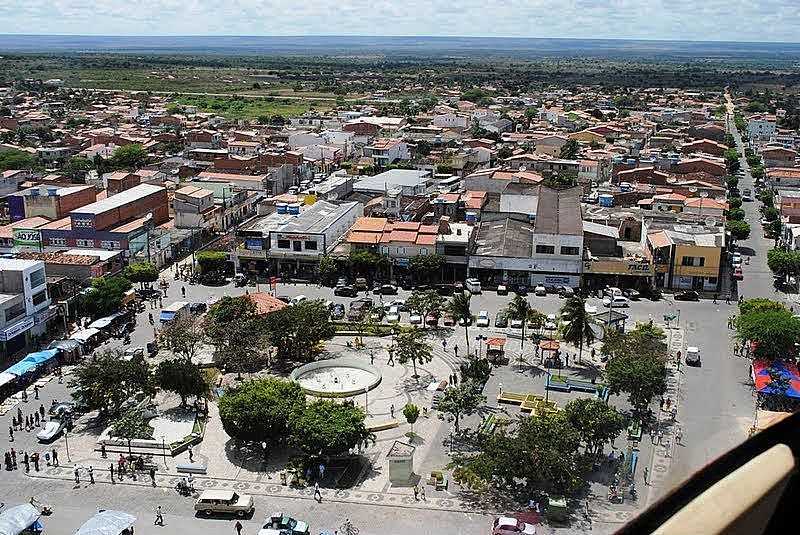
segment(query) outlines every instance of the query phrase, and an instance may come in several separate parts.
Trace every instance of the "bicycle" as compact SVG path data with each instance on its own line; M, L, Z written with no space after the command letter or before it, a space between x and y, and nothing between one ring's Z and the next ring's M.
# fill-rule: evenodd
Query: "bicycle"
M359 529L350 522L347 518L342 524L340 528L340 533L347 535L359 535Z

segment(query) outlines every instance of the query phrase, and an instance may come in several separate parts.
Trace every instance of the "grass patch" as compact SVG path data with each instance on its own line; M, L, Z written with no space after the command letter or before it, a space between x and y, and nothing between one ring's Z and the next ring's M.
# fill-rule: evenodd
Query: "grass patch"
M279 115L286 117L300 116L309 111L323 112L330 109L331 104L323 101L282 99L273 97L257 98L196 96L180 96L174 102L181 105L196 106L198 111L218 114L230 119L268 117Z

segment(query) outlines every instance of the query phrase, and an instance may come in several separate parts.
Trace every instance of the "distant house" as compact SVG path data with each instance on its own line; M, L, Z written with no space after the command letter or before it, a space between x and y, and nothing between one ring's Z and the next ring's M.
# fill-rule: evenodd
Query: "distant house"
M453 113L448 113L444 114L440 114L433 117L433 126L444 128L466 128L468 125L468 121L467 117Z
M766 147L761 150L761 154L765 168L780 167L795 167L797 162L798 152L793 150L782 147Z
M408 145L400 139L378 139L370 145L363 147L363 156L372 158L380 165L388 165L398 160L410 160L411 158Z
M721 157L728 148L728 146L709 139L702 139L683 144L680 148L680 151L685 154L700 153L704 153Z

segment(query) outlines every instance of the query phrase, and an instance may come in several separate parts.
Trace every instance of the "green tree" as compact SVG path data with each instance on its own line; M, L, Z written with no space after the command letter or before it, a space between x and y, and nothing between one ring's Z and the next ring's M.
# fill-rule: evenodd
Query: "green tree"
M744 343L750 343L753 348L752 354L753 358L777 359L786 358L797 354L795 344L800 338L800 319L794 317L793 313L787 310L781 310L759 309L737 316L736 321L737 339Z
M744 315L753 312L760 312L773 310L782 311L786 311L786 307L782 303L761 297L755 297L757 298L752 298L741 301L738 306L740 314Z
M423 316L423 320L430 314L439 314L444 307L445 301L443 297L438 294L435 290L414 290L406 301L405 305L409 310L418 312ZM425 320L422 325L426 325Z
M414 423L418 420L420 414L420 410L418 406L411 403L407 403L403 409L403 414L407 421L411 427L411 432L413 435L413 427Z
M413 276L415 281L431 280L440 278L441 270L445 263L445 259L442 255L434 254L424 256L418 255L411 258L409 262L409 269Z
M732 197L728 199L729 210L730 209L734 209L741 208L742 204L742 201L740 197Z
M134 143L119 147L113 151L110 162L114 169L125 169L131 171L136 171L145 165L148 160L148 155L146 149L140 144Z
M111 424L111 436L128 440L130 455L130 440L148 440L153 439L154 428L151 426L141 410L131 410L122 415Z
M0 171L11 170L28 170L35 166L36 161L33 155L27 152L14 149L0 151Z
M561 310L561 315L564 326L562 334L564 341L571 343L579 346L579 362L581 362L584 341L590 345L595 339L595 335L592 329L592 317L586 312L584 300L580 296L575 296L568 299Z
M577 158L579 147L577 140L573 139L568 139L566 143L561 147L559 156L563 159L574 160Z
M173 359L160 362L155 370L155 380L157 385L161 388L175 393L179 395L181 399L181 405L185 406L188 397L193 396L199 398L203 396L208 392L209 388L204 375L198 367L190 361L183 359Z
M486 397L482 393L482 387L470 381L466 381L452 387L452 385L445 389L437 404L437 409L441 415L447 415L448 420L453 421L455 432L459 434L461 418L475 413L482 404L486 401Z
M418 379L417 364L422 364L430 362L433 357L431 345L425 340L425 333L415 327L402 330L396 335L396 347L395 354L402 365L411 361L413 368L413 377Z
M318 400L307 405L298 418L294 418L292 422L292 438L293 444L307 455L338 455L344 453L368 440L374 440L374 435L368 431L365 425L365 413L361 408L353 405L337 403L329 400Z
M466 355L470 355L469 336L469 326L473 319L470 301L472 296L467 292L461 292L454 295L450 300L447 307L454 320L459 323L463 323L466 340Z
M789 251L781 249L771 249L767 255L767 262L770 269L774 274L785 278L791 276L797 276L800 272L800 251Z
M611 441L626 427L626 419L617 409L598 399L590 398L578 398L566 403L565 412L567 419L580 435L586 447L587 452L601 453L604 443Z
M726 222L726 231L730 233L731 237L735 240L744 240L748 238L750 234L751 229L749 224L744 221L740 221L732 220Z
M653 398L664 394L666 390L666 368L663 360L653 355L643 354L633 351L628 351L612 356L608 361L605 372L607 381L610 391L614 394L627 393L629 402L638 416L643 417L647 412L648 406Z
M745 213L743 209L737 208L738 209L729 210L727 216L727 221L743 221L745 217Z
M196 253L195 258L201 274L205 275L218 274L223 272L227 263L227 257L226 253L219 251L208 251L204 250Z
M225 296L209 308L205 321L207 339L215 346L215 361L223 367L235 371L241 376L242 372L260 369L265 362L264 357L264 319L258 314L256 304L246 296L233 297Z
M292 434L292 423L302 415L306 403L305 394L300 386L295 382L282 379L268 377L245 382L228 390L220 397L219 404L220 419L227 434L233 438L244 441L288 442Z
M388 260L385 256L366 250L354 250L350 252L349 259L355 273L360 274L370 279L374 278L379 271L388 267Z
M190 363L197 353L203 346L205 339L205 331L203 322L195 316L191 314L181 314L176 317L164 325L160 330L158 334L158 340L161 345L177 355L183 356Z
M266 316L264 322L267 334L267 339L271 345L277 348L278 357L287 360L312 360L315 354L317 345L323 340L330 339L335 333L335 329L330 319L330 312L322 300L309 300L272 312Z
M89 411L98 410L103 414L116 414L124 402L135 394L141 391L151 395L154 391L149 367L142 357L136 357L130 360L123 359L120 351L104 351L95 354L91 357L82 361L76 368L68 384L77 403Z
M124 271L124 276L133 283L139 283L142 289L147 284L157 281L159 277L159 271L152 262L135 262L128 265Z
M339 274L339 268L338 264L334 258L328 255L324 255L320 257L318 268L318 273L321 281L325 284L329 285L333 283Z
M83 309L91 318L97 318L109 315L119 310L126 292L131 289L132 285L128 279L122 276L104 276L92 280L91 290L83 295L82 302Z
M522 320L521 352L524 348L526 321L531 310L532 310L527 299L519 295L516 295L511 301L506 309L507 316L511 319L516 320Z
M762 213L764 218L769 222L777 220L780 218L780 212L776 207L772 206L762 207Z
M730 148L725 151L723 155L725 160L726 165L730 174L735 174L739 170L740 166L740 156L737 150L733 148Z
M94 167L91 161L87 158L79 156L74 156L69 159L62 169L61 172L72 181L75 182L82 181L90 170Z

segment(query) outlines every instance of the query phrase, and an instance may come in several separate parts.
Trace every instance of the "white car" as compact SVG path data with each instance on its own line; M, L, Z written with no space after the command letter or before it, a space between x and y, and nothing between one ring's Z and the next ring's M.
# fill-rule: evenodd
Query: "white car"
M614 287L606 287L604 290L604 295L609 297L616 296L622 296L623 294L622 290L620 288Z
M44 427L36 436L40 442L50 442L56 439L65 428L66 426L66 419L55 419L47 422Z
M303 302L307 300L307 297L304 295L298 295L290 300L289 305L296 305Z
M490 325L490 321L488 311L482 310L477 314L476 327L487 327Z
M731 262L732 266L737 267L741 266L742 262L742 258L740 253L737 252L732 254Z
M537 285L534 290L535 295L538 296L545 296L547 295L547 291L545 287L541 285Z
M392 306L389 310L386 318L387 322L392 323L398 323L400 320L400 314L398 306Z
M698 366L701 364L700 351L698 347L691 346L687 347L685 360L687 365Z
M385 303L384 305L384 309L388 311L392 308L394 307L398 309L398 311L402 311L404 307L405 303L403 300L396 299L398 300L393 300Z
M512 517L501 516L501 517L496 518L493 524L492 534L498 535L505 534L536 535L536 529L534 524L524 522Z
M629 305L629 301L626 297L619 295L615 295L612 297L607 297L603 299L603 306L613 308L628 307Z
M409 323L413 325L417 325L422 324L422 317L419 313L415 312L412 312L409 318Z
M523 323L521 319L511 319L509 325L512 328L516 329L520 329L523 327Z

